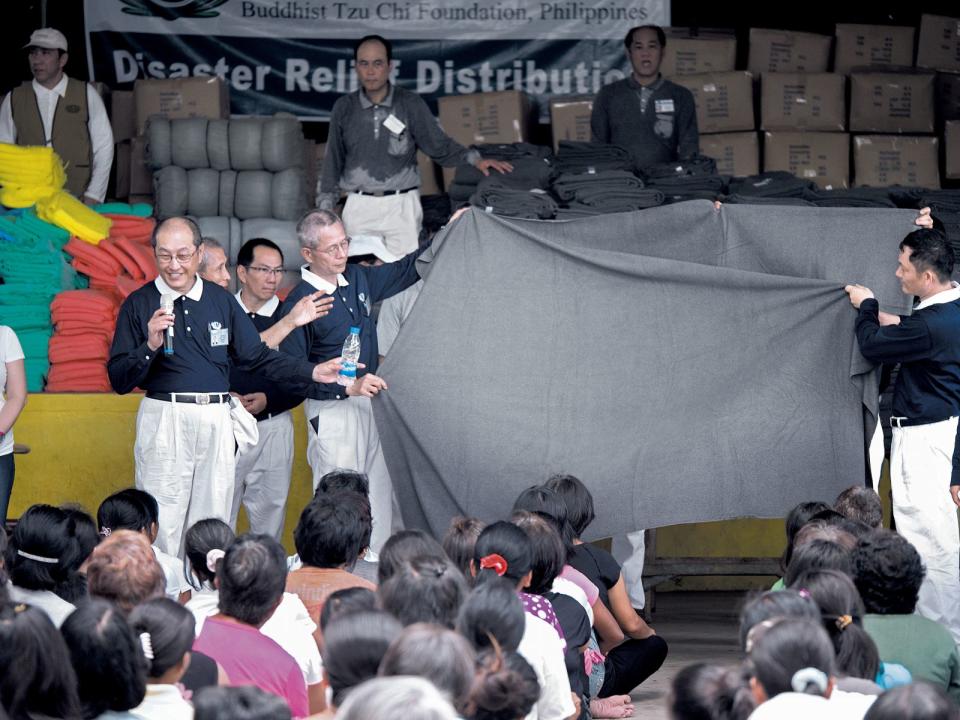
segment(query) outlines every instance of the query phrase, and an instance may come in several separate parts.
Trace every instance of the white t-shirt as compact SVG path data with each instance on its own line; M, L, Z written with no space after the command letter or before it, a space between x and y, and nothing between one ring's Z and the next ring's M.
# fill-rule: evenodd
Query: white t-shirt
M768 700L755 709L748 720L809 720L814 717L820 720L861 720L877 697L834 690L829 700L817 695L789 692L780 694Z
M171 599L177 601L181 593L188 591L192 591L192 587L188 583L185 575L182 561L176 557L168 554L159 549L155 546L152 546L155 556L163 571L165 578L165 595Z
M24 353L15 332L9 327L0 325L0 387L3 391L0 395L0 410L5 405L5 399L7 372L6 363L24 359ZM13 452L14 439L12 429L0 443L0 455L5 455Z
M571 716L575 710L565 664L563 651L558 634L549 623L525 612L525 630L518 649L519 654L523 656L535 671L541 690L540 697L526 720L563 720Z

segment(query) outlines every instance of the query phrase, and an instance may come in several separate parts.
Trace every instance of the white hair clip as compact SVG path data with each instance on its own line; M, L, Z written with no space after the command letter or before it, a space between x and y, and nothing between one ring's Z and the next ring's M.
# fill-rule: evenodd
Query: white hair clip
M216 563L225 556L225 552L223 549L216 548L209 550L206 556L206 568L212 573L216 574Z
M19 549L17 551L17 555L24 558L47 564L58 564L60 559L46 557L32 554Z
M812 667L805 667L795 672L791 679L791 686L795 693L805 693L807 689L812 683L818 690L821 695L825 695L828 685L828 678L826 674L818 668Z
M112 529L108 527L104 527L100 530L99 534L104 537L109 537L112 533Z
M145 658L151 661L154 659L154 655L150 633L144 632L139 635L141 645Z

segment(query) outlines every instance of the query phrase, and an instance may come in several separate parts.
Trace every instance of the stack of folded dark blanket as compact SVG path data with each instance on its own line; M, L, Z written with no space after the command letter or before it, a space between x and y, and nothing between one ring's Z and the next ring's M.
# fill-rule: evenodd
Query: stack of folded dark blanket
M498 215L531 219L550 219L556 215L558 206L556 202L547 191L539 188L524 189L514 184L504 181L504 176L484 178L478 185L476 191L470 198L470 204Z
M749 195L733 194L725 197L722 201L732 204L776 205L785 206L800 206L815 207L816 203L808 199L801 197L779 197L777 196L769 197L761 195Z
M510 144L483 144L475 146L483 158L507 161L513 166L513 172L502 174L492 169L489 176L484 176L482 172L471 165L462 165L457 168L455 176L448 193L453 204L458 205L469 200L477 192L480 181L488 177L501 179L504 185L519 189L527 190L535 188L547 189L553 169L553 157L550 148L526 143L514 143Z
M937 191L928 191L920 197L919 207L930 207L932 215L943 223L949 240L956 256L960 259L960 190L941 190ZM956 262L954 277L960 277L960 262Z
M559 144L555 162L557 173L568 173L599 172L603 170L620 170L631 171L634 167L629 153L625 148L615 145L597 143L561 140Z
M736 178L730 181L728 195L733 196L747 196L755 198L804 198L805 193L815 189L815 185L810 181L799 178L788 172L782 171L773 171L742 178Z
M716 173L716 164L713 159L703 156L699 156L692 159L658 164L644 168L641 172L647 188L654 188L662 192L667 203L696 199L704 199L715 200L724 192L728 178Z
M622 170L604 170L591 173L565 173L556 177L553 183L553 191L564 204L557 217L573 217L631 211L659 205L663 203L663 194L657 189L645 189L642 181L632 173Z
M891 199L887 188L861 187L860 188L840 189L829 190L816 188L805 191L803 196L814 205L820 207L898 207Z

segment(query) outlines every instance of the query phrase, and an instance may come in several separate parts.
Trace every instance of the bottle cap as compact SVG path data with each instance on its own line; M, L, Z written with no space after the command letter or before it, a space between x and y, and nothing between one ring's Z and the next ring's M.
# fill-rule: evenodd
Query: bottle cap
M360 332L360 328L358 327L350 327L350 333L355 334L359 334Z

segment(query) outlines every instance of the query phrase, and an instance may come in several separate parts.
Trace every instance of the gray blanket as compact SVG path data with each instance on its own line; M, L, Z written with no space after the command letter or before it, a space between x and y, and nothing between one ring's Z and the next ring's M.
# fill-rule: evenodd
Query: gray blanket
M430 271L420 297L381 370L390 388L373 402L383 448L406 524L442 534L452 515L463 513L489 520L505 517L519 491L558 471L576 474L592 489L598 514L589 537L678 523L739 517L780 517L799 500L832 500L842 488L864 481L864 432L877 407L877 371L859 355L853 331L855 314L841 286L856 281L874 288L884 310L907 313L910 305L894 275L898 243L912 227L914 211L750 206L725 206L717 212L709 202L697 201L636 212L559 222L513 220L471 210L438 237L422 268Z

